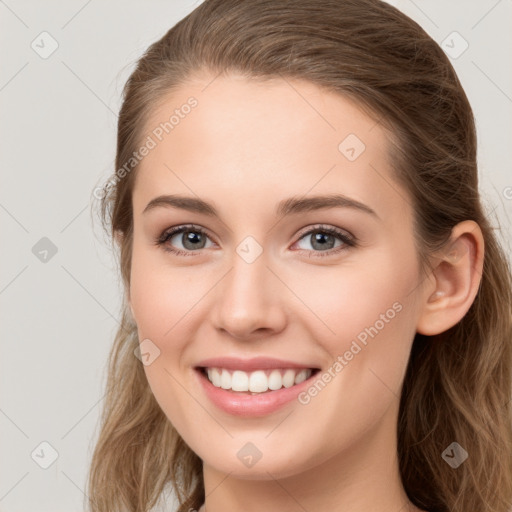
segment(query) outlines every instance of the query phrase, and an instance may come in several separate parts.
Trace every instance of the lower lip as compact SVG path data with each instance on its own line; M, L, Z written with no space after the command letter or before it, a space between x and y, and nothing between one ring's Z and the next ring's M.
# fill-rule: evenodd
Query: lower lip
M318 372L314 372L309 378L302 382L288 388L284 388L255 395L251 395L243 393L230 391L213 385L207 377L199 369L195 369L195 372L198 376L199 380L209 399L218 407L224 411L235 416L250 417L263 416L274 412L294 400L304 390L311 384L311 380L315 377Z

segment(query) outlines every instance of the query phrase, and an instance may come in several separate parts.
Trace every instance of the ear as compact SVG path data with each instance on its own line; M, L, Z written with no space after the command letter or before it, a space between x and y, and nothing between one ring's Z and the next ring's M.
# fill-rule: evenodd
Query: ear
M435 257L435 266L432 271L433 285L426 291L416 329L418 333L426 335L434 335L444 332L459 322L465 315L473 303L480 285L483 267L484 249L484 241L480 227L475 221L467 220L456 225L453 229L447 248L439 255Z

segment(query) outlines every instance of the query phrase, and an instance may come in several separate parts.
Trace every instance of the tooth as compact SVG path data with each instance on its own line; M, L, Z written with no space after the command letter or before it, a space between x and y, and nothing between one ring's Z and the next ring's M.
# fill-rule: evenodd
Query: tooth
M297 384L301 383L309 377L311 373L311 370L303 369L300 371L299 371L295 377L295 379L294 383Z
M259 370L251 372L236 370L232 372L226 369L216 368L206 368L207 377L214 386L237 392L249 392L253 394L263 393L269 390L278 390L283 387L288 388L300 383L309 378L312 373L312 369L289 369Z
M221 378L221 387L224 389L231 389L231 376L229 372L225 369L222 369Z
M255 371L250 374L249 381L249 390L252 392L264 392L268 390L268 382L267 377L264 371Z
M272 390L276 390L281 389L282 385L282 379L280 371L276 369L271 372L268 378L268 388Z
M284 387L288 388L294 385L295 373L295 371L291 369L287 369L289 370L286 370L282 379L282 380Z
M211 380L214 386L219 387L221 386L221 375L219 369L215 368L212 368L211 371L211 376L210 380Z
M231 389L234 391L249 391L249 378L246 372L236 370L238 371L233 372L231 379Z

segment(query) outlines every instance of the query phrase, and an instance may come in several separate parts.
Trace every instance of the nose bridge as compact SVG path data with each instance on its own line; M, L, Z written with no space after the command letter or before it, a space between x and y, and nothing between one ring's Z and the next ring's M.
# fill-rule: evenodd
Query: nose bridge
M227 331L233 336L239 338L248 336L255 331L262 329L279 329L283 320L282 311L278 303L279 297L275 292L275 283L271 282L275 277L267 267L269 263L263 248L251 237L247 237L237 248L233 255L231 268L222 280L221 285L218 289L218 296L216 302L216 327Z

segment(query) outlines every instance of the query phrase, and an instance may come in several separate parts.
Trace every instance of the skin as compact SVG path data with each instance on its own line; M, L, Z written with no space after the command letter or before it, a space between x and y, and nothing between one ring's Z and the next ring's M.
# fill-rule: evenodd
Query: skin
M134 220L133 249L129 298L140 340L148 339L160 349L160 356L144 368L150 387L163 411L191 449L203 460L207 511L302 511L399 512L420 510L408 500L400 480L397 457L396 426L401 387L415 332L432 335L450 328L466 314L477 292L482 267L483 241L479 226L469 220L454 227L450 254L435 255L433 272L426 278L421 275L413 235L413 212L409 195L392 177L387 132L348 99L322 90L306 81L280 79L257 83L235 75L225 77L201 76L169 95L151 115L146 127L147 135L193 95L199 104L141 161L133 193ZM377 321L396 302L403 307L307 406L294 401L277 411L261 418L238 418L216 408L204 393L192 368L202 359L223 355L247 358L261 355L292 360L326 370L349 349L356 336ZM330 194L341 193L374 209L376 216L351 208L329 208L280 217L273 212L278 202L289 197ZM186 256L175 255L154 242L169 227L192 223L203 228L209 236ZM149 201L157 196L170 193L198 197L215 205L220 218L170 207L158 207L142 213ZM329 255L304 232L318 224L336 227L356 237L359 245L334 253L344 243L336 238ZM350 162L337 147L352 132L367 146L356 160ZM264 252L250 265L236 253L237 246L250 234ZM262 458L250 468L241 463L236 453L249 441L262 452ZM186 250L181 233L171 238L174 248Z

